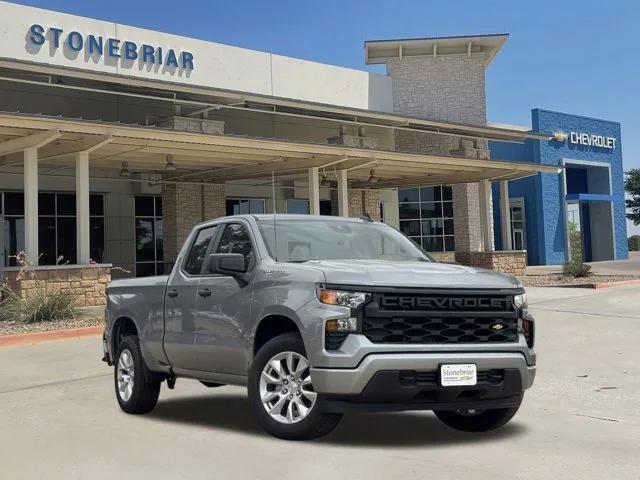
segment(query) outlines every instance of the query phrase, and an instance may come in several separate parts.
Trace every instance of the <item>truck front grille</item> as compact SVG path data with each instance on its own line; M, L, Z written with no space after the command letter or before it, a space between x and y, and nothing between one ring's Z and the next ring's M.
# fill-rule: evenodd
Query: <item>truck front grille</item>
M460 295L449 293L418 294L374 293L371 302L365 306L362 325L362 332L372 343L417 344L485 343L517 342L517 311L513 304L513 295L497 294L468 294Z

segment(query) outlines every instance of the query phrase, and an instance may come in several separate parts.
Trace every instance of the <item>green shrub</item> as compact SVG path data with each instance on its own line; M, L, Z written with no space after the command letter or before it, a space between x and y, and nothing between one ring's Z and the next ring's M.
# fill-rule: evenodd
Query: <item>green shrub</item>
M83 312L77 303L77 296L71 292L70 288L64 288L48 291L44 287L38 287L23 297L13 292L6 283L0 289L1 300L0 305L0 321L15 321L27 323L67 320L81 317Z
M578 228L577 224L573 222L568 222L568 229L570 249L570 263L574 264L583 262L582 241L580 230Z
M631 251L639 251L640 249L640 235L634 235L628 238L628 250Z
M592 275L591 268L591 266L582 262L570 262L563 266L563 276L580 277L586 277Z

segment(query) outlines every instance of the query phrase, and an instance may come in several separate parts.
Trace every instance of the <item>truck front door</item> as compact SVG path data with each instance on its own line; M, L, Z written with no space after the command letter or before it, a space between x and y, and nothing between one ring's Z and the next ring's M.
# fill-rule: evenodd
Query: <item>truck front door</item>
M251 294L252 290L251 283L252 271L255 265L255 251L247 225L240 222L224 223L224 229L211 253L235 253L244 255L248 269L247 273L236 276L225 274L210 274L205 272L199 282L195 309L196 339L198 344L209 346L206 350L202 350L199 359L201 370L205 371L237 375L246 375L247 360L242 332L247 330L246 322L250 319Z

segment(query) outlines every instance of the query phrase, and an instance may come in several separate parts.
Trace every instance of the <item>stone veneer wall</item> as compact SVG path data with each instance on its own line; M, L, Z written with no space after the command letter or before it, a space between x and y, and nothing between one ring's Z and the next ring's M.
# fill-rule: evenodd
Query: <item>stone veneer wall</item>
M456 253L452 251L448 251L450 252L430 252L430 255L435 259L440 262L447 263L455 263L456 259Z
M195 225L204 221L220 217L226 215L225 190L225 185L221 184L163 184L162 192L163 206L163 238L164 261L168 263L174 262L185 240Z
M348 189L348 201L349 217L359 217L367 212L373 221L380 221L380 193L376 190L356 190Z
M475 54L470 57L465 55L409 56L387 59L387 71L393 80L393 104L395 113L421 118L479 125L486 125L485 56ZM477 183L453 185L454 227L456 250L469 251L481 251L482 241ZM396 135L396 149L400 151L430 153L441 155L455 154L472 158L489 157L486 142L479 142L469 148L468 142L451 136L435 135L398 131Z
M22 273L22 278L17 279L19 271L16 267L8 267L5 271L5 279L10 288L21 296L26 297L38 289L44 289L49 292L64 288L69 288L71 293L77 297L77 304L81 307L90 307L106 305L106 289L111 280L111 264L99 264L97 265L66 265L33 267L30 271Z
M525 275L527 252L522 250L514 250L512 251L476 252L456 252L456 261L464 265L498 271L504 273L517 276Z

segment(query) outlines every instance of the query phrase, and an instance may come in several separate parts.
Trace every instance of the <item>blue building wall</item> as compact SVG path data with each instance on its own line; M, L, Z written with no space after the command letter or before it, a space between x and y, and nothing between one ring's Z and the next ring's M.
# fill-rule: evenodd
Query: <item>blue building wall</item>
M617 259L628 259L623 180L622 147L619 123L539 109L532 109L532 130L550 134L559 131L566 132L580 132L616 138L615 149L579 145L554 140L544 141L531 140L521 144L510 144L499 142L489 142L493 158L562 166L564 161L576 160L609 163L611 170L613 209L613 220L615 236L615 255ZM566 260L566 248L564 206L562 195L562 176L554 174L540 174L508 183L510 198L525 197L528 258L529 264L563 264ZM499 203L499 186L493 185L496 247L501 249ZM584 188L578 174L568 186L571 190Z

